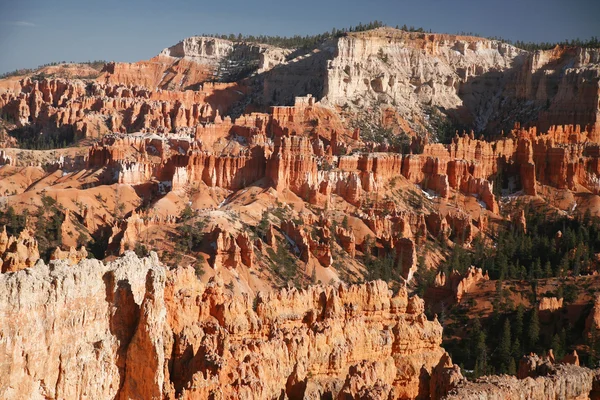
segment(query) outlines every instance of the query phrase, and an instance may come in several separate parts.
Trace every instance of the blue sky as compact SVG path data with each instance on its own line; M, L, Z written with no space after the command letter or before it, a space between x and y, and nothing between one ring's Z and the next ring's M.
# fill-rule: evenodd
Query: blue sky
M54 61L82 61L98 59L121 61L133 61L149 58L186 37L206 32L284 35L321 33L334 27L341 28L376 19L392 26L405 24L445 33L475 32L485 36L500 36L514 40L535 41L553 41L600 36L600 0L394 0L332 1L328 0L258 1L238 0L187 1L179 0L146 1L126 0L0 0L0 73L20 68L27 68Z

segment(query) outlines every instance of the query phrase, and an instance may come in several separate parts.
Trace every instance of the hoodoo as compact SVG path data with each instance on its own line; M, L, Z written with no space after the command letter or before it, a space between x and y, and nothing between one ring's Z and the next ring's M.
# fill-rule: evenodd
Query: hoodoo
M551 43L529 43L387 26L375 22L309 36L196 35L184 39L147 60L50 64L34 70L20 70L0 76L0 399L215 399L374 399L600 399L600 80L600 45L597 38ZM181 34L188 19L211 11L175 2L154 22L150 4L123 13L142 44L164 29ZM64 22L64 15L78 15L79 8L61 14L40 4L21 17L17 4L0 25L8 44L30 39L17 29L42 30L41 22L27 22L37 14L70 32L75 24ZM575 16L575 4L561 11L561 21L519 21L520 14L510 11L512 25L584 33L595 6ZM109 36L105 28L115 18L103 18L101 33L91 25L71 35L69 42L96 32L86 51ZM262 19L284 24L303 13L273 16L278 7L259 7ZM452 14L483 22L482 16L455 4ZM20 57L15 44L0 61L0 69ZM239 17L235 4L227 14L232 21L251 20L255 12ZM53 30L48 48L56 53L61 33ZM46 37L32 34L31 55ZM401 12L398 5L388 4L385 13ZM356 4L344 4L344 13L356 11ZM85 14L89 22L106 10ZM543 4L550 15L556 4ZM494 10L500 19L503 3Z

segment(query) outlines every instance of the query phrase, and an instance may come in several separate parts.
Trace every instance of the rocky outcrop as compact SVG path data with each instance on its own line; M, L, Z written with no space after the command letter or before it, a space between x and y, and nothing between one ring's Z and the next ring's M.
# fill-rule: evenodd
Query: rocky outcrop
M357 365L357 371L366 368L386 369L386 365L393 364L389 378L379 377L386 383L393 383L392 393L394 397L413 398L420 394L424 395L414 374L422 368L428 372L429 361L438 364L441 353L423 348L417 350L414 346L422 346L422 334L412 330L413 324L409 322L397 324L396 313L407 312L413 316L423 315L407 307L408 300L402 292L397 298L385 294L388 290L385 284L379 282L360 287L341 288L323 291L316 288L300 292L293 290L258 297L256 308L256 321L230 317L229 306L217 317L228 329L231 343L240 343L222 354L224 365L232 362L234 377L238 383L230 387L217 386L217 377L224 378L218 367L207 375L194 374L193 384L183 389L184 396L205 395L218 388L225 396L244 397L252 396L267 397L278 395L282 390L289 395L294 391L302 396L337 396L346 382L351 382L358 372L351 372L352 365ZM374 326L362 318L363 312L372 312L386 316L394 326L390 332L391 336L378 344L372 341L378 335L372 336ZM235 338L252 332L262 325L262 330L271 331L270 339L260 344L260 359L249 352L252 342L240 342ZM364 364L359 353L363 351L378 355L376 361L381 364ZM338 339L326 345L321 334L334 334ZM293 331L294 341L282 347L282 341ZM349 319L344 328L336 322L338 318ZM418 361L408 354L428 354ZM354 345L348 348L344 343L349 339L351 334ZM318 325L326 329L320 333L310 329ZM423 329L430 329L430 322L423 320ZM357 331L354 327L360 320L364 327ZM213 287L210 292L221 293L219 287ZM345 310L347 306L353 308L350 314ZM361 332L365 330L370 333L365 337ZM343 379L335 378L342 371ZM304 329L302 319L309 325ZM323 305L316 308L314 301ZM300 354L305 354L301 359L295 358ZM271 326L276 320L278 327Z
M348 253L350 257L355 257L356 253L356 239L354 234L352 230L343 228L342 226L336 226L336 235L340 242L341 247Z
M33 266L40 257L37 240L33 237L33 233L26 229L21 232L18 237L9 236L6 231L6 226L4 226L0 238L0 258L2 262L1 272L3 273L16 271Z
M219 109L223 112L227 112L233 103L239 100L247 89L237 84L208 84L196 91L174 92L127 86L125 82L105 83L86 83L75 80L54 79L35 81L23 79L18 91L9 91L0 95L0 110L10 119L16 121L18 126L30 126L39 131L52 132L63 126L73 128L76 138L91 137L101 137L106 134L114 132L124 133L137 131L156 132L183 132L190 134L198 124L215 121Z
M558 310L562 308L563 306L563 300L561 297L560 299L555 297L542 297L538 305L538 310L541 311L550 311L550 312Z
M448 301L460 303L464 295L470 291L479 281L490 280L487 272L483 273L482 268L469 267L464 275L453 269L449 277L441 270L436 276L432 287L428 288L425 297L435 303L442 301Z
M113 230L113 234L108 241L109 248L117 254L122 254L127 250L133 250L138 243L142 242L144 238L152 227L163 225L174 225L177 221L177 217L173 215L162 216L154 215L141 215L134 211L119 226L115 226Z
M527 52L501 42L474 37L424 33L411 33L387 28L349 34L336 41L328 64L323 102L349 107L368 118L368 113L393 107L416 130L419 125L427 126L426 117L414 119L414 115L424 116L426 108L432 106L447 110L455 110L458 118L475 126L477 131L507 129L496 121L515 121L515 110L521 108L519 114L522 119L539 123L543 130L554 124L571 124L592 125L598 122L598 93L600 73L598 62L600 55L597 49L588 49L561 47L545 51ZM560 70L565 74L553 73Z
M562 358L561 363L574 365L579 366L580 364L579 358L578 354L576 350L574 350L570 353L568 353Z
M99 399L117 398L126 371L125 366L128 345L135 332L137 322L140 317L140 306L145 294L145 277L148 269L157 264L156 258L140 260L130 253L126 257L105 265L97 260L84 260L74 267L63 261L56 261L47 266L40 260L33 268L15 273L0 275L0 315L3 335L0 339L0 397L7 399L45 398L77 398L88 396Z
M499 210L492 182L500 176L508 185L500 188L499 192L512 193L522 190L525 195L537 196L536 182L562 189L574 190L580 185L594 193L599 193L597 164L598 150L597 128L592 126L584 127L571 125L565 126L551 126L546 133L540 134L536 128L522 129L518 125L511 133L511 137L492 142L476 140L469 135L457 136L450 145L430 144L424 146L423 154L404 156L402 164L402 175L412 182L437 192L443 197L447 196L448 190L453 189L478 198L486 209L496 214Z
M453 388L445 399L494 399L517 398L540 399L555 398L579 400L584 399L596 399L600 398L598 387L599 370L591 370L587 368L579 367L576 353L559 364L555 363L551 349L547 356L543 357L533 354L523 357L520 361L517 377L505 375L499 376L488 376L480 378L473 383L463 379L456 379L453 383Z
M218 279L206 285L198 282L191 267L167 271L154 257L139 259L131 252L107 265L95 260L85 260L73 267L62 261L53 261L48 267L41 261L29 270L0 276L0 312L3 334L0 340L0 396L7 399L37 398L77 398L85 395L100 399L127 398L209 398L217 394L226 398L272 398L280 395L314 397L380 393L397 398L429 398L431 375L442 359L441 327L437 321L428 321L424 315L422 300L408 297L404 289L393 296L385 283L378 281L356 286L312 287L306 290L293 289L258 295L255 299L233 296Z
M207 186L240 189L266 176L277 190L289 189L308 202L323 205L333 193L359 207L368 194L385 190L387 184L401 174L410 181L435 192L445 200L455 191L478 198L483 208L498 214L497 193L522 191L528 195L537 195L536 182L562 189L576 189L579 185L594 193L600 193L596 127L552 126L542 135L535 129L514 129L508 138L492 142L476 140L472 134L456 137L450 145L424 144L422 154L367 153L336 155L355 146L354 134L344 128L338 114L316 103L311 96L296 97L294 107L273 107L270 114L253 113L234 119L220 116L247 91L237 84L208 84L198 91L174 92L96 83L86 85L77 81L51 80L35 81L23 80L20 93L7 92L0 96L0 109L22 126L30 125L30 118L38 131L71 126L79 136L101 136L111 131L125 133L137 130L148 133L119 137L109 136L90 149L87 166L91 168L110 167L112 171L103 177L120 183L136 185L155 178L176 190L184 190L190 182L203 181ZM507 187L493 188L507 181ZM67 168L62 161L58 167Z
M257 43L238 42L212 37L195 36L187 38L176 44L163 50L155 57L147 61L142 61L134 63L110 63L105 66L97 80L106 83L119 83L134 86L143 86L150 89L158 88L165 90L183 90L196 88L208 81L232 82L245 77L254 72L262 73L286 61L286 56L292 51Z
M54 250L50 257L50 260L67 260L71 265L75 265L88 257L88 253L85 247L81 246L78 251L75 247L71 246L68 251L63 251L59 246Z
M528 398L533 400L555 398L578 400L583 399L597 399L598 395L594 388L598 372L585 368L572 365L558 365L552 374L520 379L508 375L483 377L474 382L462 382L443 399L450 400L468 400L475 399L480 400Z
M228 232L217 226L208 234L211 251L211 255L210 262L212 267L216 270L223 268L237 268L243 265L249 268L253 266L255 258L254 251L254 246L247 232L235 234Z
M302 221L300 225L293 221L285 220L281 222L281 230L302 261L309 263L311 260L315 259L322 265L326 267L330 267L333 261L331 251L331 234L330 229L326 220L319 221L319 224L311 219Z
M541 357L536 354L532 354L524 356L520 359L517 374L517 379L524 379L530 377L535 378L539 376L544 376L554 374L556 373L556 369L554 365L554 357L551 349L548 355L549 356Z
M311 93L326 105L348 107L362 118L372 119L391 113L397 115L404 129L412 132L431 128L426 117L433 107L443 109L475 127L477 131L507 129L497 124L498 120L513 122L517 113L526 122L538 123L544 131L552 125L565 124L594 125L598 118L599 52L595 49L559 47L548 51L527 52L502 42L475 37L401 31L389 28L382 28L369 31L350 33L323 42L313 51L296 51L268 45L197 36L187 38L163 51L151 60L134 63L108 63L96 81L103 84L115 84L173 91L195 89L207 86L207 81L234 82L249 77L260 84L260 91L254 94L258 104L289 106L295 102L293 98Z
M164 296L165 270L160 268L154 269L150 268L146 278L145 296L140 308L140 317L134 334L127 348L125 378L119 394L121 399L163 399L163 390L165 386L165 373L168 373L165 354L166 312Z
M448 353L445 353L440 362L435 368L430 383L430 395L431 399L439 399L446 395L449 390L458 386L466 381L461 372L460 367L452 363L451 359Z

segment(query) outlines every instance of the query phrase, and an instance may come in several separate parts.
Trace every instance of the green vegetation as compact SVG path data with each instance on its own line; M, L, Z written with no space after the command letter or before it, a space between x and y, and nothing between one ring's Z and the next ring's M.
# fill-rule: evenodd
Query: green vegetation
M199 256L194 266L194 271L197 278L199 279L204 275L206 271L204 269L205 260L203 255L199 255Z
M293 250L287 240L283 242L278 241L277 246L277 250L275 251L270 247L267 248L267 252L271 262L271 269L281 280L283 284L292 283L297 287L301 287L303 275L299 267L298 261L296 257L292 255Z
M388 55L385 53L384 52L382 48L380 48L378 52L378 56L383 62L387 64L389 60Z
M582 40L578 38L573 40L566 40L559 42L534 42L514 41L497 37L488 37L488 39L501 41L527 51L548 50L555 48L557 46L572 47L595 48L600 48L600 40L594 36L587 40Z
M254 229L254 231L259 238L264 241L266 240L267 231L270 223L269 218L269 212L265 209L262 214L261 219L258 224Z
M384 257L374 257L368 254L365 259L365 265L367 272L366 280L375 280L380 279L388 282L393 281L397 282L401 280L401 270L400 266L396 264L393 254L389 254Z
M521 305L517 308L501 313L495 309L493 314L483 322L476 318L468 323L468 327L463 340L453 339L447 340L442 344L452 355L453 360L472 372L467 374L470 378L476 378L483 375L500 373L515 374L518 362L522 356L531 352L542 353L551 348L557 360L561 359L579 343L583 341L582 334L585 317L572 326L567 319L553 318L551 322L543 326L540 321L536 306L528 311ZM457 325L467 326L469 308L462 306L457 306L451 310L451 316L457 323L444 328L451 332ZM595 365L597 353L595 349L600 349L600 340L592 334L591 338L586 340L590 350L590 354L582 359L588 365Z
M272 45L279 47L293 49L302 48L306 49L313 48L317 46L324 41L333 38L339 37L351 32L360 32L387 26L381 21L376 20L365 24L360 23L356 26L339 29L333 27L331 31L313 35L307 35L303 36L299 35L289 36L258 35L228 34L201 34L201 36L212 37L228 40L235 42L252 42ZM592 37L587 40L576 39L557 42L535 42L513 41L499 37L492 36L487 39L500 41L528 51L543 50L552 49L558 45L565 46L574 46L590 48L596 48L600 47L600 40L596 37ZM407 26L405 23L403 26L396 25L395 28L408 32L427 33L432 33L431 29L427 30L422 27ZM482 37L479 34L470 32L457 32L458 35Z
M18 236L25 227L25 223L28 217L27 209L23 214L17 214L12 206L9 206L6 211L0 211L0 224L5 226L8 234L14 236Z
M473 265L488 271L491 278L497 280L495 295L492 299L493 313L484 322L477 319L467 325L471 305L465 304L454 306L449 310L452 323L446 326L450 338L443 345L453 355L453 360L472 372L472 378L486 374L503 373L514 374L519 359L530 352L542 353L551 348L556 358L560 359L577 346L584 345L585 351L578 347L582 362L592 367L600 358L600 335L592 331L588 337L583 335L587 312L582 312L580 319L572 324L566 316L566 311L553 314L550 320L541 321L537 309L538 293L537 289L538 279L559 278L555 291L548 291L542 296L553 296L564 299L565 307L575 301L579 288L565 280L566 276L591 271L594 255L600 251L600 218L592 216L588 213L577 217L553 214L546 209L536 210L526 207L527 234L509 222L501 231L492 234L495 247L487 246L481 237L476 238L469 250L456 245L450 252L448 259L440 268L448 273L454 268L463 274L468 266ZM521 304L516 308L510 297L511 289L503 282L509 279L527 280L531 288L530 293L522 293L534 307L527 311ZM451 334L456 330L463 330L462 341ZM417 272L417 280L422 279ZM563 235L556 235L559 230Z
M149 256L150 252L147 247L147 246L138 242L139 243L136 243L134 248L133 250L139 258L140 257L145 257Z
M31 126L26 126L9 131L9 135L16 139L20 148L35 150L47 150L67 147L75 142L75 134L72 126L68 125L63 126L54 131L48 132L40 132L38 128Z
M55 199L45 194L41 196L42 205L35 214L36 220L34 235L38 243L38 247L41 257L46 261L48 261L53 250L57 247L61 245L62 241L61 227L65 216L62 206L58 205Z
M429 122L432 132L434 132L439 143L447 144L451 143L457 132L460 134L468 130L467 126L455 122L450 116L446 116L443 112L436 107L430 107L425 111L429 116Z
M324 32L320 34L303 36L299 35L290 36L290 37L285 36L257 35L259 36L238 34L202 34L199 36L213 37L228 40L235 42L252 42L271 45L283 48L295 49L296 48L313 48L328 39L342 36L349 32L357 32L369 30L385 26L382 21L373 21L366 24L360 23L356 26L340 29L334 28L329 32Z
M198 251L201 245L204 236L203 231L206 223L202 220L194 220L197 214L189 205L185 207L180 216L180 220L181 224L177 226L176 230L177 234L177 237L175 241L175 249L180 252L187 253L194 251Z
M20 76L33 73L45 67L54 66L62 64L79 64L88 65L92 68L97 70L101 70L107 62L103 60L95 60L93 61L76 62L70 61L68 62L64 61L52 62L38 66L39 67L30 69L26 68L19 69L1 74L0 75L0 79L15 76Z
M354 122L354 127L360 128L360 135L362 140L366 142L371 142L379 144L386 144L388 145L397 151L403 153L410 153L411 140L410 136L404 132L398 133L399 134L394 133L392 129L384 127L380 124L373 125L363 120L358 120Z
M197 212L187 205L182 211L178 219L178 223L173 232L169 234L169 238L173 246L172 251L165 250L160 253L161 260L168 264L180 265L185 258L186 261L185 265L193 265L197 277L200 278L205 272L203 268L205 261L204 257L201 253L204 239L204 231L207 221L206 219L199 219ZM153 245L155 241L151 240L149 244Z
M481 237L476 237L471 250L466 250L458 245L453 248L447 261L440 268L448 272L454 269L464 273L468 266L473 265L489 272L491 279L536 279L554 277L564 277L568 274L577 275L587 271L596 253L600 252L600 218L588 214L574 218L564 215L551 215L547 209L535 210L526 206L527 234L510 223L506 227L492 234L494 247L488 246ZM556 237L559 230L563 236Z

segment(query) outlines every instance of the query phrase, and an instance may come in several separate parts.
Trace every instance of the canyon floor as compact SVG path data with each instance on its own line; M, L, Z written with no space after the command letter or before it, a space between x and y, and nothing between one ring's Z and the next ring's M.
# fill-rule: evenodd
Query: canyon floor
M0 397L8 399L92 398L97 399L407 399L600 398L600 171L600 49L561 45L548 50L526 51L501 41L476 37L404 31L386 27L324 36L311 44L292 48L216 37L189 37L146 61L54 65L0 79L0 367Z

